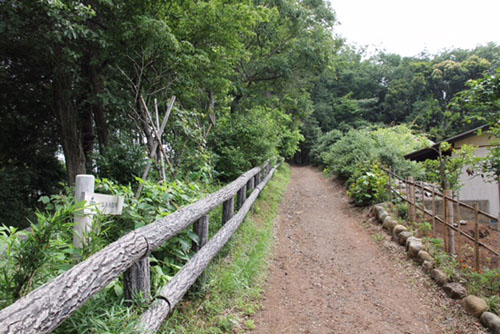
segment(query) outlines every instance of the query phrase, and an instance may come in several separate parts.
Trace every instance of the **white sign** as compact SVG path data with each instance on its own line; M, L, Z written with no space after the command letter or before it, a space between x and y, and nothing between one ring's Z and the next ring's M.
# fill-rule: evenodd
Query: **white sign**
M94 193L90 193L84 192L84 199L90 207L84 210L87 213L93 214L97 209L101 214L110 215L121 215L124 201L123 197Z

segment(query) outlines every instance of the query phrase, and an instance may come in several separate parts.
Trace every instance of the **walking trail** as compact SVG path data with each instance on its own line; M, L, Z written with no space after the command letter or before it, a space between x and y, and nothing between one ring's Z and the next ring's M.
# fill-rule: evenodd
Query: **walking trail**
M276 245L267 285L265 290L262 310L254 316L255 328L251 333L319 333L368 333L372 334L413 333L486 333L475 319L465 314L458 302L450 300L413 263L406 261L403 249L390 241L388 236L383 238L378 226L366 224L366 212L350 205L343 186L337 181L326 178L320 171L310 167L292 167L292 179L287 189L275 229Z

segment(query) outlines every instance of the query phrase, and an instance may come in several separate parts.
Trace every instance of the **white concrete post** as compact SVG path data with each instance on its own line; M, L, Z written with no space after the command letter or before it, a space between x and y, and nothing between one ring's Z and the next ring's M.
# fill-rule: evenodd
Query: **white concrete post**
M73 244L75 248L81 248L87 243L85 239L88 234L91 230L92 226L92 222L93 216L81 210L80 212L74 215L74 223ZM80 174L76 176L75 185L75 199L76 203L80 202L84 200L84 193L94 193L94 186L95 180L93 175Z

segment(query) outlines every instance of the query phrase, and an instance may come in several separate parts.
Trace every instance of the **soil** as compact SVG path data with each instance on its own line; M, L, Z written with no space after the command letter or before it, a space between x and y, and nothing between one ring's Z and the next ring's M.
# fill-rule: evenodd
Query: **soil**
M345 187L338 181L326 178L320 171L310 167L292 167L292 179L287 189L275 229L276 245L261 310L254 315L255 328L250 333L374 333L468 333L487 333L476 319L467 315L458 301L450 300L412 261L407 261L403 248L395 244L378 226L366 223L368 211L353 207L345 193Z

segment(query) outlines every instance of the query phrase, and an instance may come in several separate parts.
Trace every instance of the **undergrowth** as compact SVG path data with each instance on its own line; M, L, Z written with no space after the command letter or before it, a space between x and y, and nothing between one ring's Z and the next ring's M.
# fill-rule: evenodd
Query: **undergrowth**
M190 333L211 334L232 332L236 333L255 327L254 323L251 317L260 307L259 298L263 288L273 247L273 225L278 212L278 208L290 178L290 168L285 164L278 171L264 190L255 204L255 212L247 217L233 237L214 260L206 272L207 278L206 283L199 291L191 292L185 300L179 305L172 315L165 323L160 332L172 334Z
M30 234L7 227L0 227L0 309L52 279L130 231L150 223L201 197L204 193L213 192L217 186L209 185L202 189L196 184L176 181L159 185L147 182L140 200L135 198L131 186L121 186L104 179L97 181L96 191L125 197L125 205L121 216L95 216L92 230L89 236L92 242L89 247L82 249L74 248L72 244L73 214L83 209L81 203L75 204L71 188L62 194L40 198L46 208L44 212L38 212ZM251 319L243 319L257 309L255 301L259 294L266 267L266 260L271 252L272 224L283 192L289 179L289 168L282 167L264 190L256 204L253 217L246 220L237 233L220 253L208 270L207 282L202 288L190 293L169 322L167 333L218 333L212 327L224 332L229 328L242 324L249 328L253 326ZM53 333L132 333L136 322L148 306L138 298L132 301L125 301L123 290L123 282L121 277L111 282L104 290L97 294L61 324ZM187 228L151 254L151 291L154 296L194 254L192 247L199 238ZM221 206L211 212L210 237L218 231L221 225ZM192 305L198 305L195 310L188 307Z

